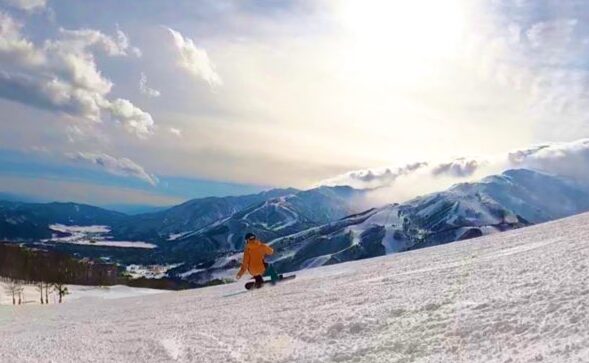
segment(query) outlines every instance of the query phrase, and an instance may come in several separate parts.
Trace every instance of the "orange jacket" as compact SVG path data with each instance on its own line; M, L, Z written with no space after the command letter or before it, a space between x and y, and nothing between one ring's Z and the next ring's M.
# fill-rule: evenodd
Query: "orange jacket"
M246 270L253 276L259 275L263 275L265 271L264 256L273 254L273 250L272 248L256 239L247 243L244 252L242 264L238 276L241 276Z

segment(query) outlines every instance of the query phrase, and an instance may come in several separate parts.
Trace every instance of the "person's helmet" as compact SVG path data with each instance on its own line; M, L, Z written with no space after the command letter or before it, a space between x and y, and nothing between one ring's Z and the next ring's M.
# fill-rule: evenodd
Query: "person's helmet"
M247 241L252 239L256 239L256 235L252 233L247 233L245 236L245 240Z

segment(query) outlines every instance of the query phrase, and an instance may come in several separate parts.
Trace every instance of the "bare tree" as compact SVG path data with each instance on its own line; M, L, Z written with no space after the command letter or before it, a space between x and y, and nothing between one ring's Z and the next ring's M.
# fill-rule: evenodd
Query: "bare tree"
M53 285L55 290L58 294L59 298L59 303L62 303L62 299L65 295L69 294L68 289L66 285L62 283L56 283Z
M23 285L19 285L17 292L18 298L18 305L21 305L24 299L23 298L24 291L24 287Z
M16 296L20 294L22 291L22 285L18 281L11 279L10 279L5 287L5 292L10 295L12 296L12 301L13 305L16 305Z
M40 292L40 303L43 304L44 304L43 295L44 282L40 282L36 284L36 290Z
M42 282L43 288L44 286L45 294L45 304L49 304L49 300L48 298L50 291L51 293L52 287L53 286L51 283L47 282Z

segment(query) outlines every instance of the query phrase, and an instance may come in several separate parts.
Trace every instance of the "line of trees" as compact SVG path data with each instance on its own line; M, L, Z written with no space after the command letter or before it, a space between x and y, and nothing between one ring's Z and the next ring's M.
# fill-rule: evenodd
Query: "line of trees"
M40 303L43 304L49 304L48 294L52 291L53 287L51 283L45 282L38 282L36 285L37 292L38 290L40 294ZM45 301L44 299L45 296Z
M115 264L98 263L88 259L77 259L63 253L30 248L8 243L0 243L0 276L7 277L27 283L33 283L40 282L85 285L115 285L118 280L118 268Z
M9 279L4 289L7 294L12 297L12 301L13 305L17 305L17 297L19 306L23 301L23 295L24 289L23 285L19 282L15 280Z
M0 275L6 283L5 293L12 297L13 304L21 304L23 300L24 285L34 285L39 293L39 301L43 304L49 304L49 294L55 292L59 297L59 302L63 302L63 297L69 293L66 284L91 285L113 285L118 282L119 274L117 266L113 264L99 263L86 259L77 259L62 253L29 248L14 244L0 242Z
M63 297L70 292L65 284L59 283L38 282L34 284L35 288L39 293L39 300L41 304L49 304L49 294L56 292L59 298L59 303L63 303ZM5 294L12 298L12 305L20 305L25 302L24 297L24 289L27 284L21 281L9 278L0 278L5 284L4 289Z

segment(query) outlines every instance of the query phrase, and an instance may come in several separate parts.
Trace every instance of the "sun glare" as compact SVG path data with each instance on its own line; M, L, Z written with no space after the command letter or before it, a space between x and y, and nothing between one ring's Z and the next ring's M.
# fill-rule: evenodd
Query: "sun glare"
M350 45L350 54L348 67L357 70L363 69L370 72L381 71L383 66L392 71L395 67L403 77L416 77L423 71L423 67L435 66L435 62L452 57L457 53L463 37L465 26L464 2L457 0L438 1L434 0L413 0L409 1L385 0L349 0L340 4L338 11L341 23Z

